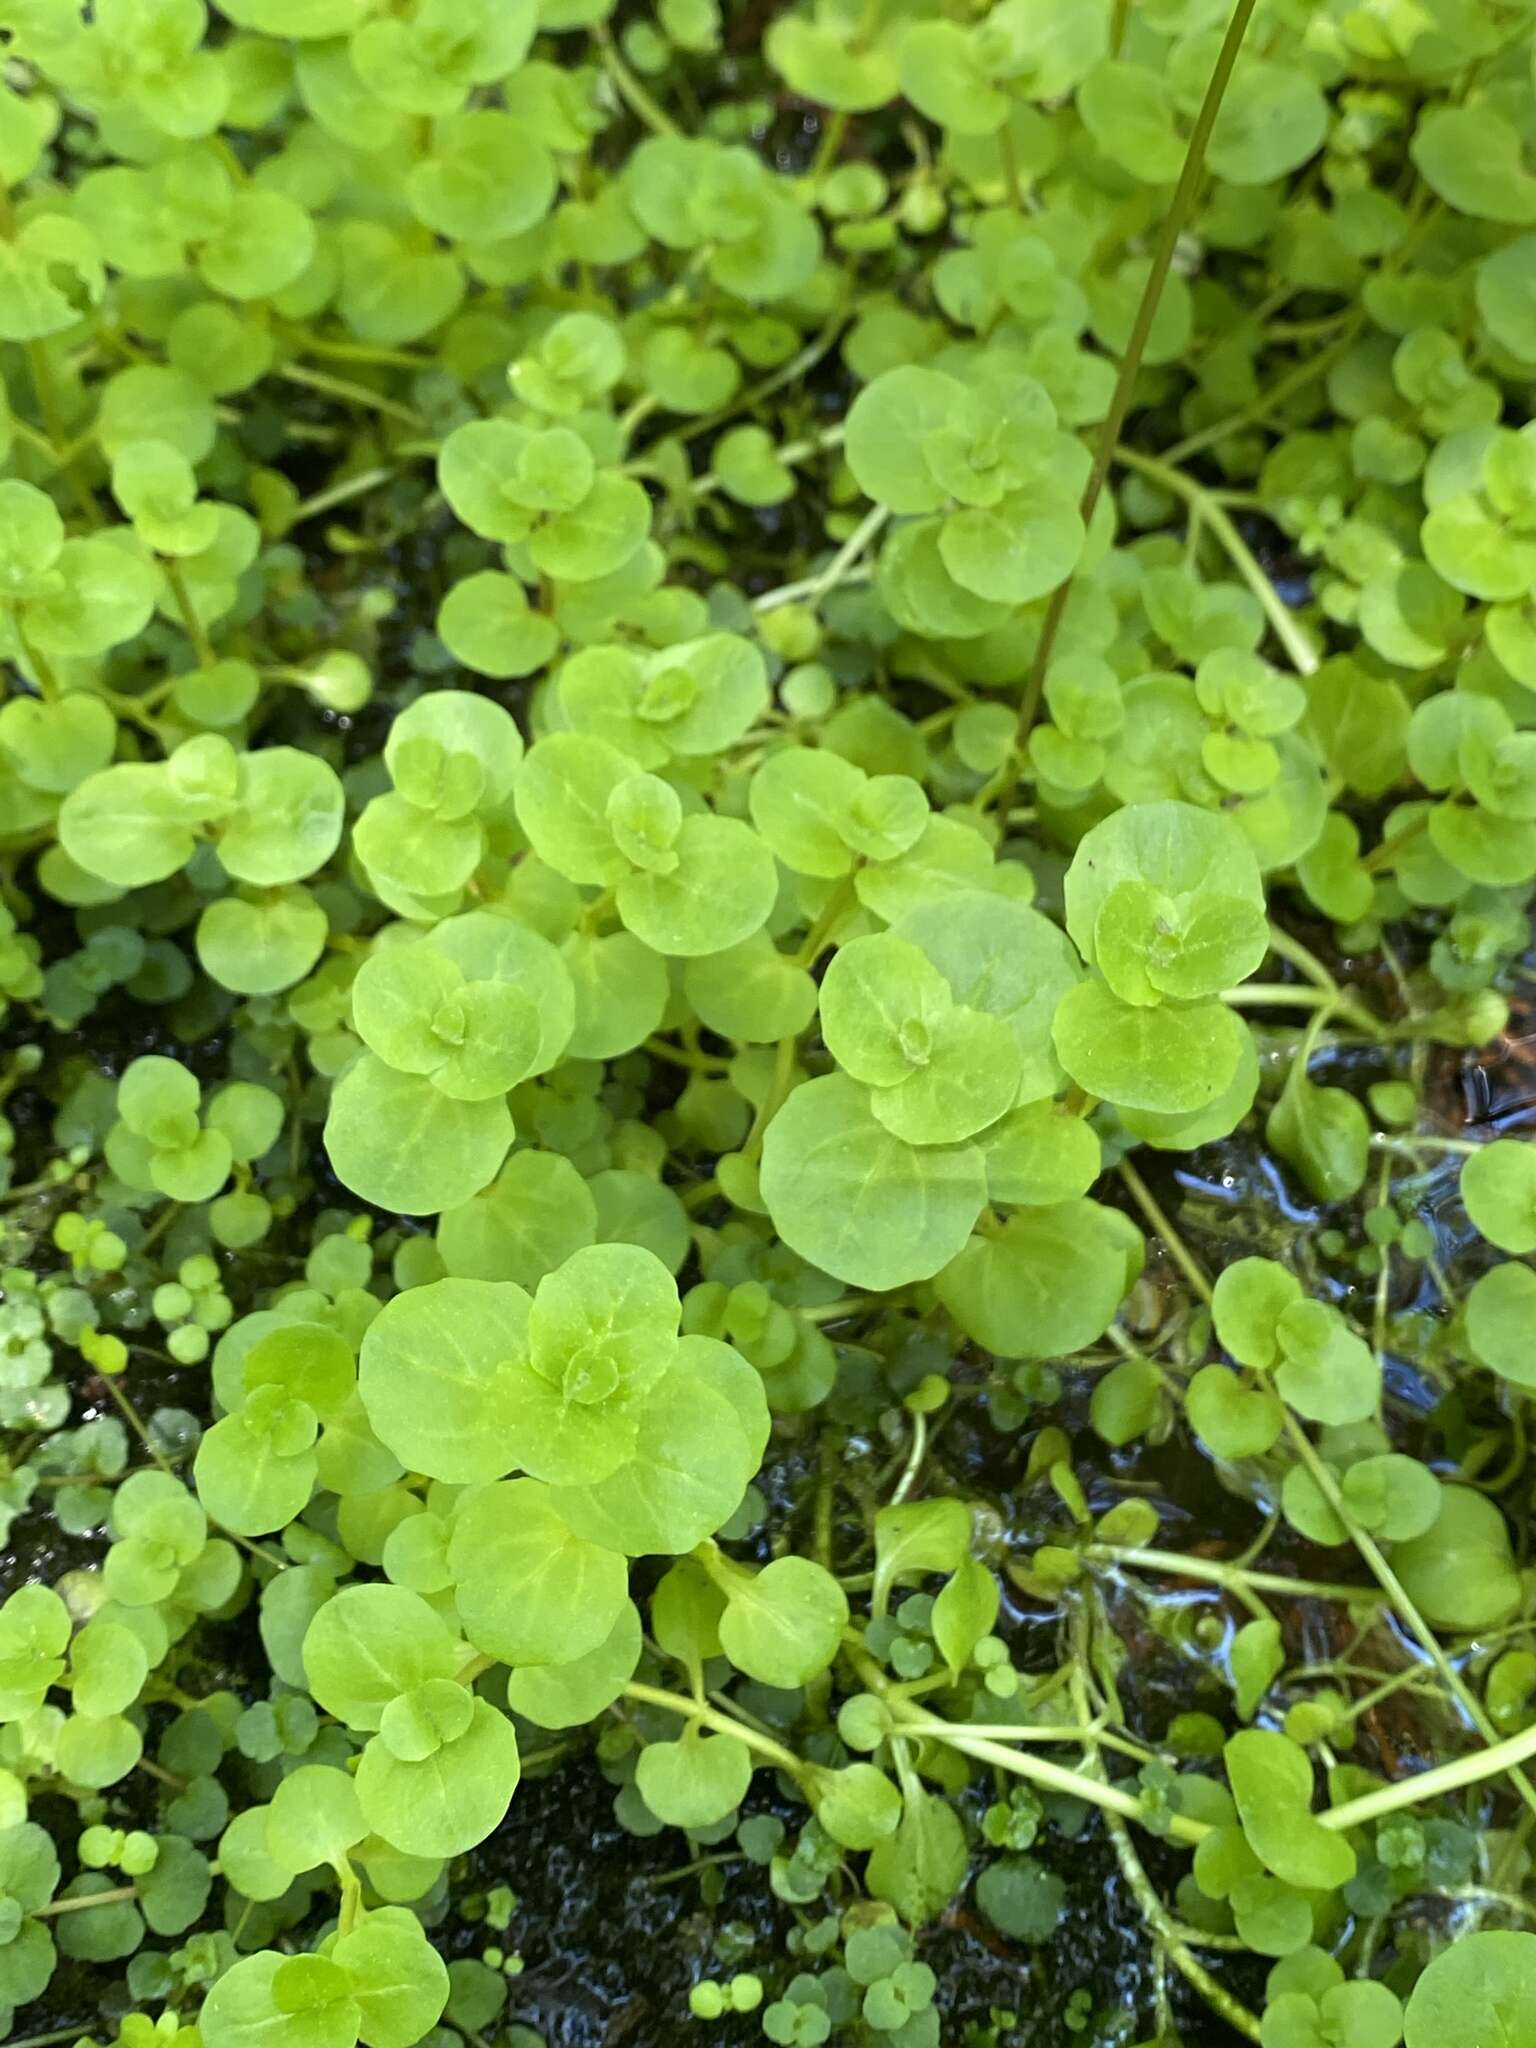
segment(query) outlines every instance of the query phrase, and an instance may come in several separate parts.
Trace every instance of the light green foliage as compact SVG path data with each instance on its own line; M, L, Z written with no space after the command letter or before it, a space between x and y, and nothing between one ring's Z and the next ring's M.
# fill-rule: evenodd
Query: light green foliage
M1019 1211L999 1230L979 1233L938 1278L937 1291L962 1331L1004 1357L1055 1355L1079 1350L1102 1335L1141 1266L1141 1237L1122 1215L1085 1199Z
M144 1055L125 1069L117 1093L118 1122L108 1131L109 1164L129 1186L187 1201L207 1200L224 1186L234 1160L234 1148L227 1133L212 1121L202 1122L201 1091L193 1075L177 1061L157 1055Z
M1128 808L1095 827L1079 845L1066 884L1066 925L1084 958L1103 979L1083 982L1059 1007L1054 1027L1057 1050L1071 1077L1092 1092L1157 1114L1186 1113L1206 1108L1232 1083L1243 1054L1243 1027L1215 998L1253 972L1266 950L1262 885L1255 860L1241 833L1223 817L1172 802Z
M689 1830L712 1826L736 1809L747 1791L752 1771L752 1757L745 1744L733 1737L707 1734L696 1724L690 1724L679 1740L649 1743L641 1754L636 1773L636 1788L658 1820Z
M372 1322L365 1336L359 1362L359 1387L373 1428L403 1461L435 1478L464 1484L501 1477L515 1462L501 1440L516 1408L510 1369L525 1348L530 1297L516 1284L447 1278L398 1295Z
M1536 1166L1521 1118L1536 830L1536 188L1529 6L984 0L962 7L699 0L0 0L0 1541L19 1566L0 1611L0 2031L49 2040L57 2009L121 2048L411 2048L527 2032L517 1941L534 1954L556 1872L583 1927L588 1844L525 1836L520 1776L586 1773L650 1881L687 1887L656 1961L650 2028L754 2014L774 2043L1142 2037L1173 2023L1041 1958L1022 2017L941 1981L916 1932L954 1907L1015 1943L1050 1944L1108 1807L1124 1891L1167 1970L1261 2048L1419 2048L1532 2033L1523 1858L1534 1691L1526 1397L1536 1385ZM770 1890L791 1952L739 1947ZM1190 1698L1146 1708L1149 1644ZM1456 1062L1488 1116L1458 1138Z
M1518 1386L1530 1383L1536 1374L1529 1343L1529 1318L1536 1301L1536 1276L1528 1267L1513 1262L1495 1267L1480 1278L1469 1292L1465 1307L1466 1339L1475 1357L1502 1378Z
M653 1253L631 1244L584 1246L541 1280L532 1296L513 1283L448 1278L398 1297L372 1324L364 1341L360 1385L370 1421L403 1461L439 1479L471 1482L498 1478L517 1468L550 1485L472 1499L464 1508L479 1535L455 1535L450 1570L462 1579L460 1556L508 1596L510 1561L494 1569L483 1562L493 1520L518 1536L531 1591L513 1603L521 1612L531 1600L559 1601L566 1574L608 1573L606 1603L568 1651L581 1656L607 1634L623 1598L623 1577L610 1553L691 1547L730 1515L751 1476L767 1426L756 1378L729 1346L702 1337L678 1338L679 1303L673 1278ZM544 1651L531 1655L525 1639L516 1663L559 1662L559 1605L537 1626ZM685 1491L670 1493L666 1480L675 1465L688 1471ZM694 1532L677 1545L651 1537L676 1525ZM547 1534L538 1538L527 1516L535 1502Z
M202 2027L209 2042L233 2048L256 2041L276 2038L313 2048L347 2047L360 2039L371 2048L397 2048L431 2026L448 1998L448 1973L411 1914L385 1907L337 1941L328 1957L261 1954L245 1959L221 1979L204 2009Z
M1257 1729L1241 1731L1228 1742L1224 1756L1244 1833L1258 1859L1282 1881L1303 1888L1327 1889L1345 1882L1353 1873L1356 1857L1346 1841L1322 1828L1311 1816L1312 1772L1304 1753L1286 1737Z
M1527 1147L1512 1140L1496 1140L1467 1160L1461 1176L1461 1191L1469 1215L1481 1234L1501 1249L1517 1255L1536 1250L1536 1163Z
M1262 2048L1306 2048L1342 2036L1361 2043L1361 2048L1395 2048L1402 2036L1403 2012L1399 2000L1386 1985L1372 1978L1346 1979L1340 1966L1323 1950L1306 1945L1286 1956L1269 1974L1261 2040Z
M1506 1522L1487 1498L1460 1484L1441 1487L1438 1516L1429 1527L1396 1548L1394 1568L1423 1614L1447 1631L1471 1631L1495 1626L1509 1615L1522 1598Z
M739 1670L767 1685L789 1688L807 1683L830 1664L840 1646L849 1611L845 1595L827 1570L808 1559L784 1556L753 1576L727 1567L719 1583L726 1602L718 1624L720 1647ZM723 1570L717 1551L714 1570Z
M408 934L374 954L358 973L352 988L352 1021L367 1050L341 1078L332 1099L326 1139L339 1172L359 1191L416 1211L455 1208L494 1175L514 1132L505 1097L517 1082L552 1065L570 1038L575 1000L569 975L550 942L511 919L474 911L442 921L428 938L414 943Z
M1272 1148L1295 1169L1309 1191L1321 1200L1336 1201L1356 1193L1366 1181L1370 1127L1359 1101L1342 1088L1315 1085L1308 1077L1304 1050L1294 1058L1285 1086L1266 1119L1265 1134Z
M968 1138L1013 1106L1019 1084L1020 1058L1016 1043L1003 1020L955 1004L944 978L916 947L891 934L854 940L838 951L821 987L823 1038L844 1071L871 1087L870 1106L877 1120L895 1135L915 1144L951 1143Z
M1404 2038L1408 2048L1428 2048L1451 2028L1497 2040L1500 2033L1513 2043L1536 2027L1536 1942L1526 1933L1482 1931L1437 1955L1415 1986L1404 2018Z
M876 1559L872 1604L877 1616L884 1613L892 1586L904 1576L934 1572L955 1572L969 1553L972 1534L971 1518L965 1503L953 1497L931 1501L892 1506L881 1511L875 1525Z
M453 1855L481 1840L503 1816L519 1778L517 1742L509 1722L455 1679L462 1646L423 1598L402 1588L359 1586L344 1590L319 1609L303 1641L304 1670L317 1701L356 1729L373 1731L363 1749L355 1781L362 1814L369 1827L407 1855L429 1857Z
M934 547L929 571L937 585L931 595L936 617L945 584L958 586L962 611L968 597L1014 605L1038 599L1057 587L1074 570L1085 540L1076 500L1082 484L1081 445L1059 430L1046 388L1030 377L1014 378L1001 369L975 389L939 371L911 366L889 371L872 381L849 411L847 453L854 475L870 497L896 514L938 515L935 524L906 530ZM924 592L906 595L899 609L924 614ZM896 576L894 560L886 557L888 575Z
M1270 1374L1282 1399L1310 1420L1333 1425L1362 1422L1375 1413L1380 1393L1380 1370L1369 1349L1332 1305L1307 1299L1299 1280L1272 1261L1248 1258L1228 1267L1218 1279L1213 1307L1217 1336L1239 1364Z

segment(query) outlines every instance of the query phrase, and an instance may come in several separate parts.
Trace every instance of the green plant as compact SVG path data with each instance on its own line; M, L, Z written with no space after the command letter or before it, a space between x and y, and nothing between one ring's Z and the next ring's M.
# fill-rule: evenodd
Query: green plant
M754 1872L784 1954L717 1927L658 2022L934 2048L956 1997L923 1946L966 1885L996 1939L1049 1952L1069 1907L1070 1841L1102 1844L1142 1925L1147 1997L1131 2016L1058 1970L1048 2026L1108 2043L1199 2011L1264 2048L1536 2038L1527 1830L1536 1807L1536 1595L1525 1554L1536 1165L1517 1124L1457 1135L1444 1073L1524 1019L1536 850L1533 24L1527 0L1362 9L1338 0L823 0L762 12L709 0L0 0L0 1232L0 1530L28 1548L0 1609L0 2007L23 2039L278 2048L522 2047L512 1939L467 1956L443 1930L511 1926L464 1860L516 1843L522 1777L596 1773L634 1837L681 1831L701 1906ZM1149 1644L1180 1670L1180 1712L1137 1692ZM1011 2005L965 2010L965 2040L1016 2038ZM1050 1622L1025 1651L1014 1593Z

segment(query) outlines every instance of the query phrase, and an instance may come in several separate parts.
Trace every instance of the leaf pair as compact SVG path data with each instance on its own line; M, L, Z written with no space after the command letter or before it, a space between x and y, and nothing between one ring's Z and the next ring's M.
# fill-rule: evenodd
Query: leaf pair
M579 1538L622 1553L685 1552L729 1518L757 1464L767 1427L760 1378L728 1347L705 1337L677 1337L680 1306L672 1276L655 1256L634 1245L583 1247L541 1280L533 1297L511 1283L448 1279L398 1295L370 1326L363 1343L360 1389L374 1429L407 1465L445 1480L474 1483L501 1477L516 1466L553 1485L553 1508Z
M456 1856L485 1838L505 1814L520 1773L517 1744L510 1722L458 1680L464 1648L423 1597L396 1586L361 1585L345 1588L320 1607L303 1640L303 1661L308 1688L322 1707L368 1737L354 1778L361 1823L407 1854L431 1858Z

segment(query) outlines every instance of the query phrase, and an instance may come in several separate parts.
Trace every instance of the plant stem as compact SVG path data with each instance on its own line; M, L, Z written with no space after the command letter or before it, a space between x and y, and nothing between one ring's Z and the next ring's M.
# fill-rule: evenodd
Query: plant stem
M1322 991L1286 983L1246 983L1221 993L1220 999L1233 1008L1293 1008L1309 1010L1334 1007L1334 999Z
M53 1917L87 1909L127 1902L138 1898L138 1887L133 1884L77 1897L55 1900L35 1910L33 1918Z
M419 412L384 395L357 381L288 363L279 366L274 373L286 381L347 403L374 410L423 433L429 424Z
M292 335L294 345L301 352L337 360L412 370L431 369L434 361L431 356L375 345L341 341L316 335L307 329L295 329Z
M655 135L679 139L681 131L634 75L621 57L605 24L599 24L593 31L600 46L602 62L619 96L629 108Z
M1323 1461L1293 1414L1286 1410L1286 1430L1293 1447L1399 1617L1435 1667L1457 1704L1489 1746L1477 1760L1486 1766L1473 1777L1508 1770L1526 1806L1536 1815L1536 1786L1519 1766L1528 1755L1536 1755L1536 1730L1502 1741L1478 1697L1472 1692L1421 1615L1374 1539L1361 1527L1343 1497L1330 1467ZM1511 1745L1519 1743L1530 1736L1531 1747L1511 1755ZM1506 1759L1489 1764L1488 1758Z
M1120 1178L1196 1294L1208 1307L1214 1297L1211 1282L1140 1175L1127 1159L1121 1161L1117 1169Z
M1392 866L1403 847L1420 838L1427 830L1427 818L1421 817L1397 833L1382 839L1376 847L1362 857L1361 864L1369 873L1378 873Z
M1245 2008L1231 1997L1190 1951L1188 1932L1174 1921L1148 1876L1121 1816L1107 1810L1103 1816L1121 1872L1160 1950L1210 2005L1251 2038L1259 2038L1258 2022ZM1094 1606L1091 1602L1078 1611L1073 1627L1074 1651L1069 1680L1072 1701L1082 1726L1084 1770L1097 1779L1103 1777L1099 1726L1094 1718L1087 1673L1093 1656Z
M777 1741L747 1726L730 1715L690 1697L685 1697L632 1680L624 1689L624 1696L676 1714L688 1720L698 1721L720 1733L733 1737L779 1768L798 1778L804 1768L799 1758Z
M1272 921L1269 927L1269 951L1297 970L1346 1019L1367 1035L1379 1039L1386 1035L1388 1027L1345 991L1323 963L1301 942Z
M670 1871L654 1875L645 1880L648 1886L657 1888L683 1881L705 1869L713 1867L723 1867L739 1863L745 1860L740 1852L701 1856L688 1864Z
M844 427L840 425L786 444L775 450L775 460L786 466L794 466L814 455L842 445L845 435ZM707 474L692 481L688 488L693 501L708 496L723 487L716 474ZM766 604L762 598L754 601L760 608L771 609L790 599L786 596L766 593L771 602ZM642 460L626 464L626 474L654 474ZM818 575L802 579L792 587L797 597L818 581Z
M658 1036L653 1035L644 1041L643 1050L652 1056L679 1067L712 1075L721 1075L729 1070L731 1062L690 1048L673 1046Z
M61 687L50 661L33 645L18 615L13 615L13 624L17 639L28 666L32 673L40 695L45 701L56 702L61 694Z
M1110 1748L1141 1763L1155 1759L1156 1752L1122 1737L1117 1737L1097 1727L1090 1731L1081 1726L1052 1723L1030 1724L988 1724L976 1724L988 1740L1031 1744L1064 1742L1082 1745L1091 1733L1094 1743ZM949 1685L948 1675L940 1673L936 1678L916 1682L906 1688L909 1697L915 1697L921 1687ZM938 1739L945 1739L955 1724L935 1716L930 1732Z
M189 1780L168 1770L156 1762L141 1755L135 1768L139 1769L179 1793L186 1792Z
M1005 119L998 131L1000 154L1009 203L1020 213L1026 212L1024 188L1010 119Z
M398 473L391 467L380 466L365 470L332 485L301 501L287 517L285 530L290 531L303 522L369 493L391 480Z
M788 1035L776 1042L774 1064L769 1089L755 1114L752 1126L741 1149L744 1159L754 1160L759 1156L767 1126L788 1095L793 1075L798 1038Z
M118 1383L117 1377L109 1372L99 1375L127 1423L155 1464L164 1472L174 1478L178 1476L173 1467L159 1449L133 1403Z
M1410 1157L1426 1152L1456 1156L1470 1156L1483 1150L1483 1142L1432 1136L1397 1136L1378 1133L1372 1135L1370 1142L1373 1148L1386 1153Z
M1352 346L1365 318L1356 311L1349 324L1327 348L1310 353L1300 364L1269 386L1258 400L1220 421L1191 434L1166 451L1165 459L1172 464L1184 461L1249 426L1267 421L1280 405L1323 374Z
M206 669L216 665L218 657L207 632L197 613L179 563L174 558L161 556L160 565L172 594L183 628L197 656L200 666Z
M926 1453L928 1432L926 1415L920 1412L914 1415L910 1450L898 1482L891 1495L890 1504L895 1507L906 1500L914 1488Z
M1269 950L1294 968L1318 989L1336 1000L1341 993L1337 981L1324 964L1309 949L1278 925L1270 923L1268 933Z
M726 421L743 413L755 412L763 401L787 385L800 383L835 344L850 316L846 302L837 307L814 337L788 361L734 397L729 404L703 417L692 420L681 430L680 437L684 442L692 441ZM779 459L784 460L783 452L779 451Z
M844 915L853 908L857 900L853 880L845 877L836 886L810 930L793 962L799 968L812 968Z
M975 1760L1024 1778L1052 1791L1093 1804L1106 1812L1143 1822L1147 1814L1140 1798L1109 1783L1028 1753L1018 1753L978 1731L904 1709L897 1699L887 1701L901 1731L939 1741ZM1210 1833L1210 1825L1177 1813L1169 1818L1171 1838L1193 1845ZM1082 1741L1082 1729L1061 1731L1066 1739Z
M60 455L46 435L25 421L12 417L9 424L13 435L33 448L50 462L55 469L63 466Z
M816 1481L813 1510L812 1551L814 1560L830 1573L834 1567L834 1546L833 1541L836 1465L844 1448L842 1438L830 1429L823 1429L818 1439Z
M1237 0L1192 130L1178 182L1161 228L1107 414L1099 433L1093 466L1082 499L1081 514L1085 528L1091 522L1129 411L1144 352L1178 242L1201 180L1207 146L1256 0ZM1055 591L1044 622L1021 706L1016 746L1023 746L1038 711L1048 665L1072 588L1071 575Z
M54 447L56 460L65 473L79 509L89 526L97 529L102 523L100 511L94 496L77 467L63 418L45 341L33 340L25 343L25 353L38 406L48 436Z
M777 609L784 605L818 597L823 594L822 577L818 575L774 588L752 601L753 610L760 614ZM851 569L844 573L839 580L844 585L860 584L870 581L874 573L872 564Z
M1123 1820L1108 1810L1103 1815L1122 1876L1146 1922L1167 1957L1215 2013L1250 2040L1260 2041L1260 2024L1255 2015L1222 1986L1189 1950L1181 1928L1173 1921L1141 1863Z
M811 1308L797 1309L796 1313L806 1322L818 1325L842 1319L861 1312L868 1306L868 1297L855 1295L841 1298L831 1303Z
M1520 1766L1536 1758L1536 1725L1495 1745L1384 1786L1320 1813L1319 1823L1333 1831L1343 1831L1406 1807L1484 1782L1505 1772L1516 1774Z
M1168 463L1123 446L1114 451L1115 459L1176 496L1201 517L1259 603L1271 627L1294 667L1305 677L1315 673L1319 665L1317 653L1292 611L1287 607L1215 495Z
M816 153L810 168L809 177L813 187L818 186L834 166L847 129L849 117L847 110L834 110L822 129Z
M1377 1598L1372 1587L1289 1577L1285 1575L1253 1571L1236 1564L1176 1552L1092 1542L1081 1553L1087 1559L1202 1581L1234 1590L1241 1586L1257 1592L1351 1602Z
M875 537L891 515L887 507L877 506L865 517L848 537L826 567L815 576L768 592L753 601L753 610L761 614L795 601L817 602L848 578L858 557Z

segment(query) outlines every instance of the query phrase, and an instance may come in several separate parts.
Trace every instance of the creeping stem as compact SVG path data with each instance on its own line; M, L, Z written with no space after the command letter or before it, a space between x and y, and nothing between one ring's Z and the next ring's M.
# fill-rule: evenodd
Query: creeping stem
M619 97L653 134L677 139L682 132L625 64L605 24L600 23L592 31L600 47L602 62Z
M1120 1871L1146 1923L1170 1961L1196 1992L1236 2030L1255 2042L1261 2038L1257 2018L1218 1982L1192 1952L1178 1924L1173 1921L1141 1863L1123 1818L1106 1810L1105 1822Z
M888 508L877 506L857 526L824 569L816 576L769 591L754 601L753 609L760 614L794 601L817 602L850 577L858 558L875 538L890 516Z
M624 1697L676 1714L685 1719L698 1722L719 1733L734 1737L779 1769L798 1777L806 1767L793 1752L769 1736L718 1709L696 1700L633 1680L624 1687Z
M1385 1815L1484 1782L1505 1773L1524 1779L1523 1765L1536 1759L1536 1725L1491 1746L1382 1787L1324 1811L1318 1817L1322 1825L1337 1833L1379 1819Z
M138 1896L138 1887L132 1884L98 1892L52 1901L35 1910L31 1917L42 1918L62 1915L83 1910L131 1901Z
M1294 1415L1286 1411L1286 1432L1303 1465L1344 1527L1395 1612L1432 1663L1455 1700L1489 1747L1476 1756L1460 1761L1476 1767L1462 1783L1507 1771L1527 1807L1536 1813L1536 1787L1521 1766L1526 1756L1536 1753L1536 1745L1510 1753L1526 1736L1501 1740L1479 1697L1473 1693L1420 1613L1373 1537L1360 1525L1340 1491L1332 1469L1322 1459ZM1436 1775L1432 1771L1390 1789L1402 1793ZM1415 1799L1434 1795L1421 1790L1410 1796Z
M1346 993L1324 964L1303 944L1280 926L1271 921L1268 933L1269 951L1298 971L1339 1015L1370 1036L1382 1037L1386 1027L1357 1001Z
M964 1756L1035 1783L1044 1789L1087 1802L1107 1812L1140 1822L1147 1816L1143 1800L1120 1787L988 1738L981 1726L973 1729L916 1712L893 1700L888 1702L901 1732L942 1742ZM1211 1831L1209 1825L1183 1814L1167 1816L1171 1837L1193 1847ZM1082 1742L1084 1730L1065 1726L1055 1732L1063 1741Z
M1195 1293L1208 1307L1213 1299L1212 1286L1207 1276L1137 1170L1125 1159L1117 1167L1119 1177Z
M1273 632L1299 674L1309 676L1317 671L1319 659L1310 639L1281 597L1216 496L1168 463L1122 445L1114 450L1114 459L1183 501L1205 526L1227 554L1237 572L1258 601Z
M1240 1565L1191 1554L1106 1543L1091 1543L1081 1553L1088 1560L1209 1583L1233 1591L1243 1588L1259 1593L1347 1602L1366 1600L1374 1602L1377 1596L1371 1587L1298 1578L1248 1569Z
M357 381L289 363L278 366L274 373L286 381L349 404L376 411L420 432L425 431L429 424L420 413Z

